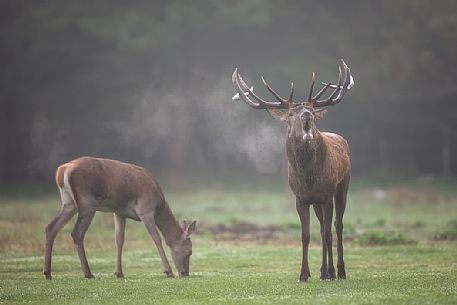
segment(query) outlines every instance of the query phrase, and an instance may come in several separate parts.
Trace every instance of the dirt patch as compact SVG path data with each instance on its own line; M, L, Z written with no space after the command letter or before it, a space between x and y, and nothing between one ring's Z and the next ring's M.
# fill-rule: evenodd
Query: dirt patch
M219 242L232 242L239 243L248 242L260 244L273 243L278 244L288 244L297 239L297 235L292 233L286 227L278 225L265 225L263 226L247 222L235 222L237 223L228 224L200 225L200 232L209 232L212 236L212 240Z

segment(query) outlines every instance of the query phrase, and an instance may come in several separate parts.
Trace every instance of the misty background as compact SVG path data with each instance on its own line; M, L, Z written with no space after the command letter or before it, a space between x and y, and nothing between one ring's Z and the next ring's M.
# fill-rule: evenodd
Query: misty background
M331 108L317 126L322 130L340 133L350 142L354 177L381 176L389 177L452 176L457 175L457 2L453 0L433 1L233 1L222 0L206 1L10 1L0 0L0 182L4 185L27 183L53 184L55 167L78 156L87 155L117 159L145 166L166 181L198 179L205 181L241 177L252 179L272 178L285 183L286 163L285 146L285 125L275 121L264 111L252 109L242 102L233 102L231 75L235 67L260 96L266 99L272 98L260 82L260 74L283 96L288 95L290 82L294 80L297 98L306 96L312 71L316 72L318 81L336 81L339 61L343 57L354 75L355 85L340 104Z

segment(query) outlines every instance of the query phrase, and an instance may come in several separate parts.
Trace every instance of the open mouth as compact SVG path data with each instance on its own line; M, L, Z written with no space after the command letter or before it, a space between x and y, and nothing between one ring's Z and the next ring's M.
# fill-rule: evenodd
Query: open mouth
M303 139L304 141L308 141L313 139L313 137L312 133L305 131L304 130Z
M306 121L304 125L303 132L303 139L304 141L308 141L313 139L313 135L312 135L309 121Z

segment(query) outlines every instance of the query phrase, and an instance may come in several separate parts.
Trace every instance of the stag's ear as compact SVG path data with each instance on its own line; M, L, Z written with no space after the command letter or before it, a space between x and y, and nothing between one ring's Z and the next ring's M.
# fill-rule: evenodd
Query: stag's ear
M185 232L187 235L191 235L195 230L196 226L196 221L194 221L187 226L186 227Z
M322 119L325 114L326 114L327 110L328 109L321 108L323 109L315 109L313 112L316 119Z
M280 121L287 121L288 114L288 110L286 109L266 109L269 114L274 118Z

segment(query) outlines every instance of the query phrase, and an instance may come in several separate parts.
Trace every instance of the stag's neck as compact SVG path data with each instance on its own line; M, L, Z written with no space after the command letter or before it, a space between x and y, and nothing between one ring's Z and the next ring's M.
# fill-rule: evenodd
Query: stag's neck
M320 172L323 162L322 162L325 155L326 149L325 143L322 135L316 127L313 131L314 138L312 140L305 142L301 136L293 136L288 138L286 142L286 147L289 164L297 175L301 177L307 176L312 177L316 173Z
M180 238L183 231L178 222L174 216L167 202L165 200L163 205L158 211L155 217L156 224L158 228L161 232L164 238L167 245L170 246L177 240Z

